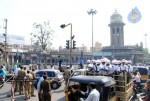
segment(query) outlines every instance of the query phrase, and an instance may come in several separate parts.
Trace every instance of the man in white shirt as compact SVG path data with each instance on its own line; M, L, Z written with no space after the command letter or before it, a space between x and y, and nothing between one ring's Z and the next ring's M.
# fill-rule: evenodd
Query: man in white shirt
M19 67L15 67L14 74L16 78L18 75L18 71L21 69Z
M113 65L114 73L115 75L119 75L121 70L119 64L121 62L116 60L113 64L115 65Z
M127 77L127 83L129 83L132 79L133 68L131 64L133 63L131 62L133 61L129 60L127 62L126 60L127 69L126 67Z
M123 74L124 76L128 70L128 66L125 64L127 60L123 59L122 58L121 65L121 71Z
M134 76L133 80L136 84L139 88L140 87L141 81L141 80L138 74L137 73L137 72L132 73L134 74Z
M3 66L3 68L6 72L6 67L4 63Z
M14 76L15 74L15 79L17 79L18 73L20 71L20 67L17 67L17 65L15 65ZM16 88L15 86L15 91L18 91L19 89L19 84L17 80L15 83Z
M99 101L100 97L100 93L96 90L96 84L93 82L92 81L89 85L90 90L91 92L90 93L85 101Z

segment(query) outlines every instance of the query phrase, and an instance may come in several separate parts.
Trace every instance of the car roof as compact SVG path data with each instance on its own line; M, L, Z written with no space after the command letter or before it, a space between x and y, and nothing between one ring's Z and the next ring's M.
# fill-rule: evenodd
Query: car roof
M143 68L147 66L145 66L133 66L131 67Z
M133 66L134 70L135 68L139 68L148 69L148 67L146 66Z
M78 69L73 71L83 71L87 70L88 72L88 69Z
M100 76L88 76L80 75L78 76L74 76L70 78L70 82L71 81L82 83L85 83L90 84L88 83L93 82L97 84L98 85L106 87L113 85L116 83L114 79L112 77Z
M36 72L43 71L55 71L55 72L60 70L50 69L43 69Z

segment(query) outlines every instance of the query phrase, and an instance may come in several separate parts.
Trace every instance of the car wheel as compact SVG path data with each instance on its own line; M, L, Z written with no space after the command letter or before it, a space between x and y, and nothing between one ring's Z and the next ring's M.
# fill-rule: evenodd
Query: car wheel
M53 81L51 85L53 89L57 89L59 87L58 82L54 81L54 83Z

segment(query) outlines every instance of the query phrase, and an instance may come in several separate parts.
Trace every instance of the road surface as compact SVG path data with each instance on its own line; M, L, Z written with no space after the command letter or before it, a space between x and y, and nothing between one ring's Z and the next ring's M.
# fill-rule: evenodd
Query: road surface
M65 86L63 82L62 86L61 86L57 89L56 90L52 90L52 101L65 101L65 99L64 86ZM0 90L0 101L11 101L11 97L8 97L8 95L10 95L11 84L10 83L6 83ZM16 100L14 101L25 101L24 98L25 98L24 95L19 95L19 94L17 91L15 95L16 95ZM35 93L36 97L32 97L27 101L38 101L38 94L36 90L35 89Z

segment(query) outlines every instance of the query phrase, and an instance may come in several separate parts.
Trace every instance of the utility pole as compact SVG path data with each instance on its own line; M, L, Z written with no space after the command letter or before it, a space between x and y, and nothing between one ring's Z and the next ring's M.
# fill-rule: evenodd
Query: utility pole
M5 38L5 42L4 40L5 44L5 64L7 68L7 19L4 19L5 23L5 26L3 28L5 29L5 33L3 34Z

